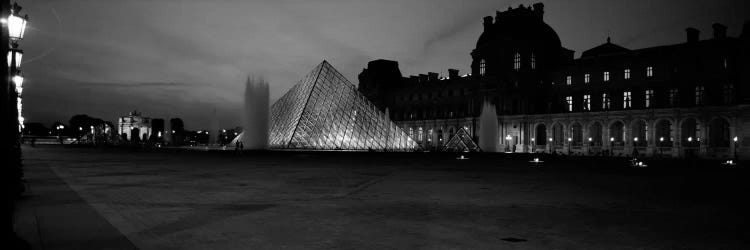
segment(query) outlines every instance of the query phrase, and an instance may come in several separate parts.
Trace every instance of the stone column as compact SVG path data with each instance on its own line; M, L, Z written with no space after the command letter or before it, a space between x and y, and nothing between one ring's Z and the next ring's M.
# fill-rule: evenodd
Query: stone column
M679 121L676 120L675 122L671 124L671 130L670 135L673 141L672 142L672 156L675 158L680 158L681 156L681 132L679 124Z
M699 147L699 156L702 157L706 157L707 155L708 147L707 143L709 142L710 138L708 138L708 132L709 128L708 123L704 122L701 122L701 128L700 133L696 136L700 138Z
M654 121L647 121L647 126L652 129L648 130L646 135L647 143L647 150L646 155L649 156L654 156L656 149L657 138L655 137L656 127L656 122Z

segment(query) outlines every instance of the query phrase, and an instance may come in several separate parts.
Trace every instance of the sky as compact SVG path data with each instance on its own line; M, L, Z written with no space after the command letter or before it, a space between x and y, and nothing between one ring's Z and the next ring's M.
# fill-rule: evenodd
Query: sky
M183 118L187 129L206 129L217 118L223 128L240 126L245 79L250 75L262 75L269 81L272 103L320 62L326 59L354 84L358 83L357 76L369 61L377 59L397 60L404 76L429 72L446 73L451 67L468 73L471 60L470 53L482 31L482 18L521 4L527 6L536 2L489 0L211 0L17 0L31 20L21 47L25 52L22 68L24 76L24 115L28 122L41 122L49 127L55 121L67 122L72 115L85 114L114 122L134 109L151 118ZM685 42L685 27L695 27L702 31L701 38L706 39L712 35L711 25L717 22L728 25L728 36L739 36L744 22L750 19L750 0L711 1L643 0L571 0L545 2L545 21L557 31L564 47L575 50L578 57L582 51L603 44L609 35L614 43L632 49Z

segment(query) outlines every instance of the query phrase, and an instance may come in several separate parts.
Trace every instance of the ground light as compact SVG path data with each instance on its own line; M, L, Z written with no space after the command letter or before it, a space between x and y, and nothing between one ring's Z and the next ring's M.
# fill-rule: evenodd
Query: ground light
M529 161L532 165L532 166L536 167L542 164L543 163L545 162L539 159L541 158L536 157L534 158L530 161Z

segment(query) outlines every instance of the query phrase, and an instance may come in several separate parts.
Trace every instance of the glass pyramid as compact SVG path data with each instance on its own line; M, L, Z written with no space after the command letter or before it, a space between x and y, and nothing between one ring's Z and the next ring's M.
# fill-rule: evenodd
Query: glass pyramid
M407 150L414 149L417 145L403 130L391 121L368 100L341 74L327 62L323 61L275 103L271 108L271 120L269 142L270 148L297 149L333 150Z
M462 127L446 144L444 150L450 152L474 152L479 151L479 147L471 138L467 131Z

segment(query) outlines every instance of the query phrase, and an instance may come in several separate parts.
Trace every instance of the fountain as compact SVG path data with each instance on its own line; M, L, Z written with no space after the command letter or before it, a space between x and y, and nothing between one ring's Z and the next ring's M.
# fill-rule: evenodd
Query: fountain
M268 148L269 114L269 88L268 84L264 78L254 78L248 77L246 82L245 97L244 103L243 132L238 140L243 143L244 149L251 150L262 150Z
M495 107L486 100L485 100L483 105L482 110L480 117L479 145L483 152L498 152L497 146L498 142L498 133L497 129L498 127L498 123L496 111Z

